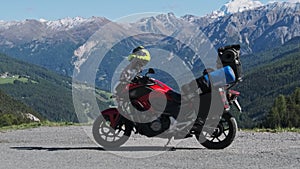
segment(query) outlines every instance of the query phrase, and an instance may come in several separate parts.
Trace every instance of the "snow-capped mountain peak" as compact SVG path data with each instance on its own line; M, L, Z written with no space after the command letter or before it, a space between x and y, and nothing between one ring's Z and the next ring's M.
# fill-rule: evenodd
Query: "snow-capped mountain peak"
M62 29L66 30L71 29L79 25L90 22L94 22L97 18L99 19L103 19L104 21L104 18L96 17L88 18L88 19L80 17L76 17L72 18L70 17L68 17L66 18L53 21L49 21L45 23L51 28L54 29Z
M48 22L46 19L42 18L41 19L40 17L39 22L43 23Z
M216 18L231 14L236 13L237 13L245 11L250 10L263 6L264 4L259 1L255 0L230 0L229 2L222 6L219 10L215 11L212 13L212 17Z

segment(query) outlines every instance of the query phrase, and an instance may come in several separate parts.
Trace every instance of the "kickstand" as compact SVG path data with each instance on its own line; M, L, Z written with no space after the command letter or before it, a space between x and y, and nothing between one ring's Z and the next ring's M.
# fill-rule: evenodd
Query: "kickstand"
M169 137L171 138L168 138L168 141L164 147L167 147L171 141L173 137Z

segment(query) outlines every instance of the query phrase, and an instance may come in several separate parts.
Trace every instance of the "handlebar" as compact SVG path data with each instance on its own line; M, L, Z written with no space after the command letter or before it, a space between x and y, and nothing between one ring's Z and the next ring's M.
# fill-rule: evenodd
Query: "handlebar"
M151 85L155 84L155 81L154 81L149 77L145 75L144 76L140 75L136 75L138 76L135 76L133 80L130 81L133 83L138 83L146 85Z

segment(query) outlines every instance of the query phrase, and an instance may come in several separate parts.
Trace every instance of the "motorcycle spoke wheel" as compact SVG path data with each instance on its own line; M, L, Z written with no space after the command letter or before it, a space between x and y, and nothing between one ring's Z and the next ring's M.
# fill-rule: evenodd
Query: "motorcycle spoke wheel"
M205 127L203 130L201 134L200 135L196 135L196 137L200 143L200 144L209 149L222 149L228 147L233 141L236 135L237 129L237 124L235 119L228 113L227 113L223 115L218 125L214 130L215 131L208 133L210 132L205 131Z
M211 142L220 142L226 139L226 138L229 134L229 128L228 124L225 123L227 122L222 120L217 127L212 134L210 134L207 132L203 131L203 136L204 134L205 138Z
M115 128L112 128L110 124L111 124L108 117L105 117L99 116L95 121L93 125L93 135L96 142L105 148L117 148L119 147L127 141L131 133L131 129L127 127L126 126L126 125L121 123L117 124Z

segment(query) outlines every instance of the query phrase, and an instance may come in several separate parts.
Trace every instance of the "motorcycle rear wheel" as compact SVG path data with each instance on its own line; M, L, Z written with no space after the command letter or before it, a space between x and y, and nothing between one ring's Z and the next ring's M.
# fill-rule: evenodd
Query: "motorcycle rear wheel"
M238 128L237 123L235 119L232 115L228 113L224 113L218 125L215 129L213 133L211 134L205 131L205 126L203 129L200 135L196 135L196 137L200 144L209 149L223 149L229 146L233 141L236 135Z
M106 149L111 149L118 148L126 142L129 138L131 134L131 128L127 125L124 123L118 123L114 129L110 125L109 117L104 115L99 115L95 121L94 121L92 129L93 136L95 140L98 144L102 146Z

